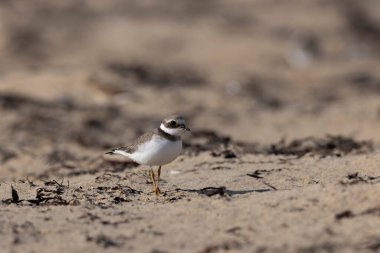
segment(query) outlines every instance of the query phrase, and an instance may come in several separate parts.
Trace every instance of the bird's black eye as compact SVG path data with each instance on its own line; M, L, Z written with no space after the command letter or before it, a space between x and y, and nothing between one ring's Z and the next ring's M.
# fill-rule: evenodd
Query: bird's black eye
M176 121L173 120L169 122L169 126L174 127L177 125Z

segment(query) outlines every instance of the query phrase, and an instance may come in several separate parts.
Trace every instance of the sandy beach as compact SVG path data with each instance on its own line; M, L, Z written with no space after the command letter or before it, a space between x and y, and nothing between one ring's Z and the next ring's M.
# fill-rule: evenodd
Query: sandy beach
M340 252L380 252L380 1L294 1L246 1L152 1L67 1L63 3L42 1L23 2L4 1L0 3L0 200L0 252L127 252L150 253L292 252L305 253ZM103 154L113 148L126 145L143 133L158 126L163 118L174 113L182 113L193 132L184 136L182 154L173 162L163 167L161 185L162 195L156 198L148 172L149 168L127 160L107 161Z

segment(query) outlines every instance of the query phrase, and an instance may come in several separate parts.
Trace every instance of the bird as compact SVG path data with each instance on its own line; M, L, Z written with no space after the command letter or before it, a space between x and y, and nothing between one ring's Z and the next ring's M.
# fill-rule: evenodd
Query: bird
M159 185L161 171L161 167L175 160L180 155L182 148L182 136L186 131L191 131L186 124L185 119L179 115L173 115L163 119L159 127L147 132L139 137L130 145L114 149L106 153L108 155L121 155L126 157L141 165L146 165L150 167L149 175L152 181L153 187L153 192L158 196L161 192ZM157 179L152 166L158 166Z

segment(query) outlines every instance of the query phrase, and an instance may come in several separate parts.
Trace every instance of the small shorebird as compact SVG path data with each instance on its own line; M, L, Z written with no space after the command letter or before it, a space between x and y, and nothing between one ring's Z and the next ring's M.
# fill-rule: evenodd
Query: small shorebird
M105 154L126 156L139 164L150 166L150 175L153 185L153 190L157 196L160 194L159 183L162 165L168 164L177 158L182 149L182 142L181 135L185 132L190 130L187 126L183 117L175 115L164 119L159 127L151 131L144 134L138 138L131 145L114 149ZM152 166L158 166L157 181Z

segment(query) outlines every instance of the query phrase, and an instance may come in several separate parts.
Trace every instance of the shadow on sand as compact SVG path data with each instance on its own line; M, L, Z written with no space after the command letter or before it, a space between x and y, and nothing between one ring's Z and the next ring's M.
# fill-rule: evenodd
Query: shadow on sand
M223 186L219 187L208 187L200 189L185 189L177 188L176 191L191 192L195 192L199 194L208 196L219 195L221 196L226 195L231 195L229 196L235 195L239 195L246 194L254 192L264 192L271 191L271 189L263 189L243 190L230 190Z

